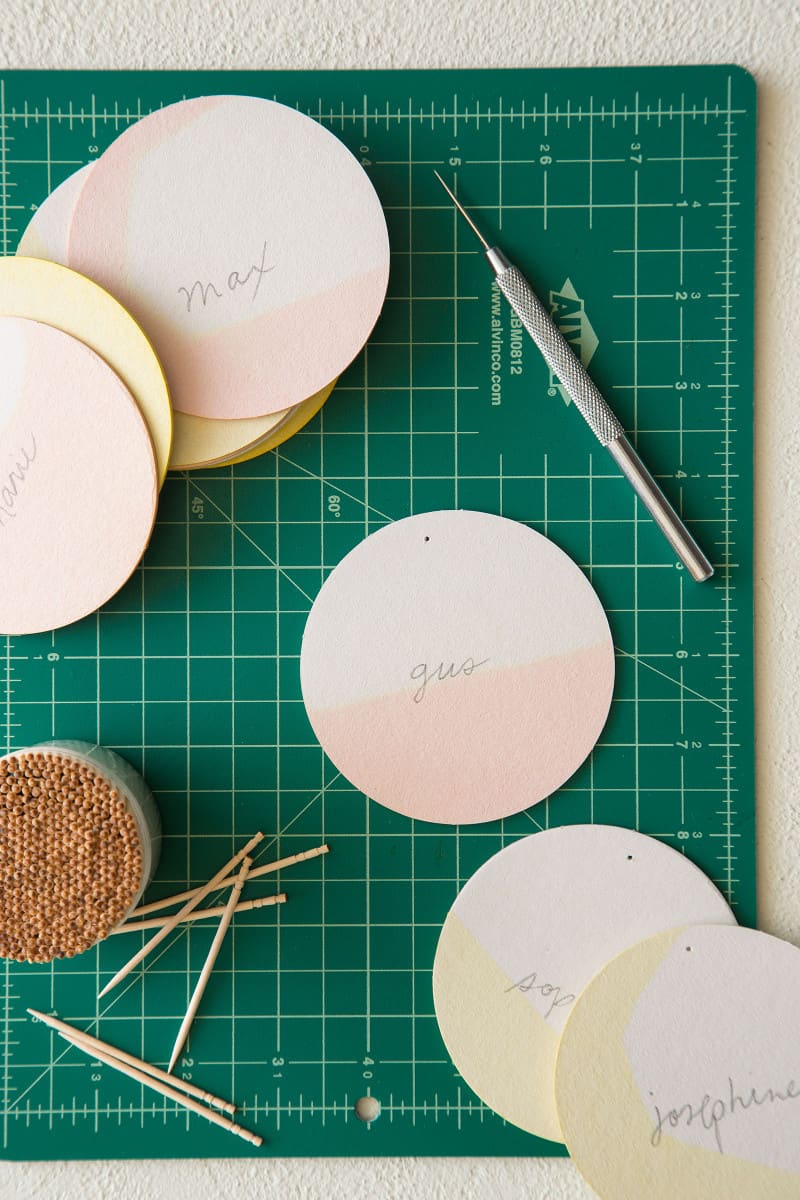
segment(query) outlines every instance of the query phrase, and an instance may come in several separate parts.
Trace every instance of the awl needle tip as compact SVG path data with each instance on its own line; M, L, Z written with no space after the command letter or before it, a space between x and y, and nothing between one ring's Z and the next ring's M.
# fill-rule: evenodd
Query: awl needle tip
M435 175L451 199L458 210L462 215L487 251L490 249L489 244L480 232L453 192L448 186L438 172L434 170Z

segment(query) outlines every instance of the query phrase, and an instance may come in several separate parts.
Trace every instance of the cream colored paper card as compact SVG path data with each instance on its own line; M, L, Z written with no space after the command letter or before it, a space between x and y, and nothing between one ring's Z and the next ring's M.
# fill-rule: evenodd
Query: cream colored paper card
M302 645L301 680L305 705L315 733L337 768L369 797L406 816L446 823L474 823L500 818L538 803L568 779L591 751L607 717L614 678L614 653L606 617L596 594L578 567L551 541L519 523L479 512L445 510L402 519L369 536L343 559L323 585L309 616Z
M243 454L225 460L224 465L233 465L254 459L281 445L306 426L322 407L335 387L335 383L307 401L291 410L285 420L281 422L269 436Z
M221 466L233 455L241 454L259 444L277 430L295 408L265 417L248 418L241 420L216 420L179 412L174 412L174 432L170 466L171 471Z
M52 262L24 257L0 257L0 317L20 317L50 325L86 344L108 364L131 392L146 422L155 452L160 484L166 475L172 438L172 411L166 384L160 365L151 345L134 320L116 300L96 284L73 271Z
M385 219L375 191L361 165L330 131L293 108L253 97L217 96L184 101L156 111L125 130L98 160L77 199L68 242L68 264L100 282L130 310L151 338L164 367L176 411L217 419L256 418L295 406L327 386L359 352L379 315L388 282L389 250Z
M154 522L157 499L157 477L153 449L145 423L131 393L103 359L78 340L48 325L12 317L0 317L0 548L0 633L14 635L45 631L78 620L103 604L126 582L145 550Z
M596 972L622 949L658 931L687 921L734 923L733 915L719 891L688 859L657 840L631 831L609 826L581 825L560 827L514 842L488 860L462 888L442 928L433 970L434 1006L445 1045L461 1075L487 1105L520 1128L552 1140L561 1140L554 1094L555 1063L560 1035L577 996Z
M569 1149L579 1169L604 1200L795 1200L800 1194L800 1033L798 1026L800 951L792 945L755 931L716 925L671 930L630 949L605 967L578 1000L566 1026L557 1063L556 1086L559 1113Z
M311 420L329 397L335 385L335 381L309 399L284 412L265 417L231 421L218 421L175 412L175 430L170 468L174 470L231 465L258 456L286 440Z

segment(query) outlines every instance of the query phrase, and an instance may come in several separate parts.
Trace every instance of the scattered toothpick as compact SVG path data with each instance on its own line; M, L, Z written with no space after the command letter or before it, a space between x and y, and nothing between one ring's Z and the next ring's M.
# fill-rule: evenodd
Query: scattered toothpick
M173 1086L168 1085L143 1071L126 1064L112 1055L92 1047L63 1032L59 1032L60 1037L92 1057L193 1112L204 1117L211 1122L242 1138L258 1148L263 1144L263 1137L245 1129L220 1113L199 1103L176 1089L177 1080L173 1080Z
M141 921L130 921L118 926L110 932L114 935L131 932L138 932L161 927L167 919L163 916ZM285 903L287 899L286 893L279 893L271 896L240 902L234 909L234 914L253 910L268 906ZM189 913L181 923L187 923L221 916L225 911L226 905L220 905L215 907Z
M100 992L98 998L101 998L111 990L137 966L183 919L187 914L197 908L202 899L212 891L217 890L228 873L238 866L264 836L260 831L230 860L226 863L208 883L196 890L194 895L174 914L168 919L154 935L115 975Z
M186 1013L177 1036L167 1071L172 1072L186 1040L231 921L233 913L252 865L252 859L245 857L225 908L206 960L194 990Z
M249 874L249 881L330 852L328 844L323 845L256 867ZM175 895L151 902L138 908L131 913L129 919L136 920L149 914L195 897L201 888L197 887ZM216 886L220 889L233 885L235 881L235 875L231 875Z
M29 1013L43 1023L63 1035L90 1053L101 1051L130 1066L163 1081L196 1098L232 1114L237 1110L235 1105L219 1098L195 1085L171 1075L161 1069L109 1044L86 1032L73 1027L54 1016L28 1008Z

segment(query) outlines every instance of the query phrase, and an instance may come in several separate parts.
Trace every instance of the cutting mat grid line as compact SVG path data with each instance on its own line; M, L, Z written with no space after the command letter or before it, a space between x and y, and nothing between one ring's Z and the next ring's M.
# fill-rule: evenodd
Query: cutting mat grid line
M443 1048L433 1013L430 973L439 927L459 887L497 848L539 829L586 820L629 826L662 838L705 867L747 923L755 923L752 631L752 328L755 96L752 79L736 67L548 71L187 73L18 72L0 78L0 249L12 254L30 213L49 191L147 111L185 96L231 91L280 99L324 123L361 159L384 203L393 252L389 296L373 337L313 422L277 451L236 468L168 476L151 547L135 577L99 614L53 634L5 640L0 740L10 749L55 735L111 745L143 770L160 800L166 839L152 898L205 880L256 827L267 832L262 861L328 840L332 853L252 885L253 894L286 890L289 904L237 917L179 1067L182 1074L240 1103L242 1120L265 1134L264 1154L559 1154L564 1150L507 1126L463 1085ZM357 794L323 755L307 722L299 689L299 648L308 607L330 569L364 536L406 514L469 506L521 520L554 538L587 571L608 612L617 651L617 682L611 716L594 753L566 785L540 806L490 825L451 829L406 820ZM26 1005L49 1009L163 1065L212 934L198 925L170 937L147 964L98 1006L96 993L139 939L118 937L73 961L2 968L2 1154L9 1158L230 1156L254 1151L66 1048L25 1016ZM439 168L550 302L638 446L716 563L714 582L694 586L565 399L494 286L471 237L433 179ZM383 1115L369 1126L355 1118L352 1105L365 1093L379 1098Z

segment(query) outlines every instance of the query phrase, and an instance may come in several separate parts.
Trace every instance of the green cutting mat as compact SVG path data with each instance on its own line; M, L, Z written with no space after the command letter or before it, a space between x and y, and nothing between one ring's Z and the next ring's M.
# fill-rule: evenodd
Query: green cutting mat
M229 91L275 97L320 119L360 157L385 205L393 252L389 297L373 338L315 422L276 452L237 468L169 477L154 538L141 570L104 611L56 634L15 639L5 649L3 733L10 747L54 736L100 740L142 768L160 800L167 838L153 897L207 879L257 827L269 834L261 860L329 841L332 853L252 888L253 894L286 888L289 904L237 917L179 1069L242 1107L242 1121L265 1134L264 1155L555 1154L564 1151L503 1124L460 1080L444 1050L433 1014L430 973L439 927L461 883L505 842L551 825L595 820L635 827L687 853L714 877L746 923L755 922L752 631L752 427L755 93L752 79L736 67L614 70L295 73L14 73L0 83L1 249L10 254L36 202L144 112L183 97ZM298 683L298 654L306 613L326 574L356 542L391 519L450 505L503 513L548 534L581 564L607 608L618 652L618 680L610 720L592 757L551 800L504 822L460 829L412 822L364 799L325 761L305 717ZM224 1156L253 1153L248 1146L82 1057L26 1018L25 1005L51 1009L150 1060L164 1064L212 932L198 927L175 935L100 1006L96 992L140 942L129 937L55 966L3 965L1 1151L9 1158ZM472 238L433 178L434 166L452 176L481 221L554 303L628 430L718 567L712 583L693 585L577 414L571 411L497 292ZM369 1126L354 1117L353 1103L368 1091L382 1102L382 1116Z

